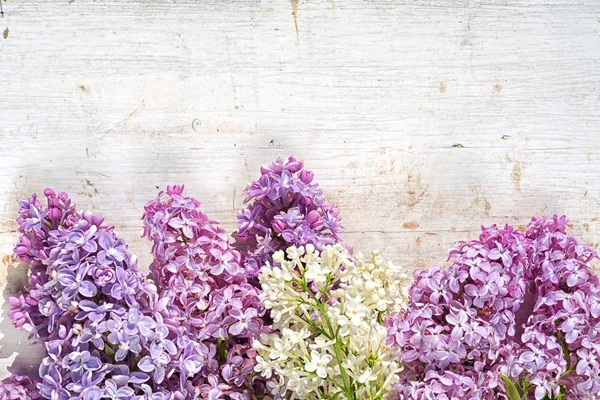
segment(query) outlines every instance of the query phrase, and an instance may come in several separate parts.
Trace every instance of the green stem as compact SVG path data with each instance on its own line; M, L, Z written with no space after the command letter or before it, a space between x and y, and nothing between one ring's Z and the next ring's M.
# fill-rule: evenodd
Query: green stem
M346 394L348 400L355 400L353 389L348 377L342 365L342 355L338 336L338 332L334 331L333 326L325 310L325 306L322 300L318 299L314 293L309 289L302 273L302 280L298 282L304 291L309 294L314 301L317 308L320 312L326 324L329 331L329 338L334 339L333 347L342 378L343 384L343 390Z
M226 361L228 352L226 343L228 342L219 338L217 344L217 356L219 364L220 365L224 364Z
M345 390L348 400L354 400L354 391L352 390L352 386L349 381L349 379L342 365L342 357L341 350L339 344L338 332L333 330L333 327L330 320L325 311L323 305L319 302L318 307L321 312L329 330L331 334L335 339L333 346L336 357L342 378Z

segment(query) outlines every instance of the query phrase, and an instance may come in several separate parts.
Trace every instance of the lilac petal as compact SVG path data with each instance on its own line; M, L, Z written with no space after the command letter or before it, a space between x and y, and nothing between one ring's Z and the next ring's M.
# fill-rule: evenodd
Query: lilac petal
M109 234L105 233L107 232L103 232L99 235L98 239L98 243L102 249L103 248L105 250L109 250L113 245L112 239Z
M229 333L231 333L233 335L239 335L244 329L244 325L239 322L237 322L229 328Z
M588 370L589 369L589 365L588 364L585 360L580 360L577 364L576 369L576 373L579 375L584 376Z
M71 285L76 282L76 280L75 276L69 273L59 273L58 276L58 280L62 285L66 287Z
M128 353L128 350L119 347L117 351L115 353L115 361L119 362L125 359Z
M488 252L487 257L492 260L497 260L501 258L501 252L496 247Z
M84 296L88 297L92 297L96 295L97 293L97 288L92 282L88 281L82 281L79 289L79 293L80 293Z
M162 345L152 342L150 346L150 355L152 358L156 358L160 356L163 352L163 348ZM146 371L144 372L148 372L150 371Z
M138 366L141 371L146 372L151 372L155 369L155 365L153 364L152 360L149 356L145 356L138 362Z
M183 220L179 218L173 218L169 220L168 225L176 229L179 229L185 226Z
M165 375L165 368L161 367L158 367L154 372L154 378L156 382L156 383L160 384L164 379Z
M85 243L83 247L84 250L90 253L95 253L98 247L96 242L94 241L89 241Z
M88 361L85 362L85 365L88 370L96 370L101 368L102 364L99 358L95 357L91 357Z
M129 377L129 382L135 384L140 384L145 382L149 380L150 379L148 375L142 372L132 372Z
M98 400L101 398L102 392L97 386L93 386L93 387L86 388L81 394L83 400Z
M177 349L174 343L170 340L164 340L163 343L164 346L167 351L168 352L173 355L177 353Z

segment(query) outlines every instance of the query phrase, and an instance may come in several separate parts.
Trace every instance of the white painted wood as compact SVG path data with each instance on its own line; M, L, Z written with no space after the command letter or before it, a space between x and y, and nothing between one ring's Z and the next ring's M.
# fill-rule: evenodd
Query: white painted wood
M235 210L242 206L244 184L257 176L259 166L282 154L294 154L305 160L329 197L341 206L347 231L344 237L359 250L378 248L408 270L445 262L447 249L460 239L476 237L480 224L502 223L525 225L531 215L566 213L573 223L573 231L596 247L600 244L600 1L587 1L345 0L240 1L226 0L123 1L11 0L3 3L5 15L0 28L0 152L0 281L5 299L22 284L22 272L7 259L16 238L14 219L18 200L47 186L70 192L80 207L103 212L119 229L143 263L148 263L149 244L138 238L142 207L160 185L182 182L204 205L204 209L230 232L235 226ZM8 320L4 303L0 345L0 377L36 364L39 355Z

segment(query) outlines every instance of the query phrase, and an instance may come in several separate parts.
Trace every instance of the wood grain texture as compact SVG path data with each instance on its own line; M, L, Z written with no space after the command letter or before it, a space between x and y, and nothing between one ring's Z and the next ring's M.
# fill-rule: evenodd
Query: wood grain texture
M400 0L198 1L72 1L10 0L4 3L5 18L0 20L0 113L0 279L5 299L23 284L23 271L8 258L16 238L14 219L18 200L47 186L70 192L80 207L104 213L137 252L143 265L148 264L150 244L138 238L143 204L168 183L185 182L187 193L201 199L205 211L232 232L246 183L257 176L259 166L282 154L293 154L305 160L328 196L342 208L347 241L363 252L377 247L400 267L410 270L445 261L447 251L457 240L476 237L480 224L507 223L523 226L532 215L564 213L572 219L573 231L597 248L600 242L600 2L560 0L536 1ZM40 355L8 321L4 302L0 344L0 376L34 367Z

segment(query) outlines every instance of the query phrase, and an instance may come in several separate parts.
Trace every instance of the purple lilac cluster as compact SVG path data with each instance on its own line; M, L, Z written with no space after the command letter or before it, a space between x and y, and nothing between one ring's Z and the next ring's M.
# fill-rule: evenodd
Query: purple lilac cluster
M404 366L404 370L396 387L400 399L497 399L498 388L503 385L495 369L502 358L505 345L511 342L515 334L515 313L524 299L526 287L525 278L526 253L524 243L524 235L508 226L501 230L495 226L483 229L478 240L463 243L450 252L451 266L446 269L436 267L415 273L415 281L409 290L409 308L388 319L389 344L398 347Z
M501 230L495 226L484 228L478 240L464 243L450 252L451 266L446 269L436 267L415 274L415 281L409 290L410 300L408 308L387 321L390 344L397 347L405 365L396 388L399 399L584 399L597 398L600 394L600 283L588 264L597 256L595 252L565 232L568 222L565 217L532 218L525 234L507 226ZM528 296L533 298L534 308L523 327L517 327L515 317ZM517 328L522 328L522 335L517 335Z
M565 232L568 222L566 218L554 216L553 218L534 218L530 224L526 234L530 242L528 249L529 266L526 273L531 290L535 295L534 309L526 324L522 338L522 345L508 356L505 364L501 369L503 374L509 377L522 394L527 394L538 400L546 398L587 399L600 397L600 282L588 264L597 256L596 252Z
M29 200L20 203L18 222L21 236L15 250L19 258L30 265L29 285L16 297L10 299L12 309L9 314L15 325L24 328L45 347L48 355L42 362L39 370L41 381L37 386L43 398L55 400L115 398L122 399L167 399L167 394L160 385L165 376L155 371L161 368L156 365L149 366L147 360L154 355L174 352L174 343L167 338L168 330L163 322L160 311L163 306L158 300L156 285L137 269L135 256L130 253L125 242L117 236L112 226L103 225L104 217L86 212L78 213L66 193L57 194L48 188L44 192L49 206L44 207L34 194Z
M176 352L165 357L165 362L152 356L153 365L159 365L176 362L177 369L169 368L163 383L167 388L186 387L195 388L195 396L212 399L227 398L238 400L260 397L267 393L264 380L259 376L254 376L255 352L250 344L262 333L268 332L263 322L265 311L258 297L258 290L248 283L246 272L240 265L241 254L232 248L223 229L197 208L201 205L197 200L182 195L183 185L167 186L166 193L160 192L157 198L145 206L143 235L153 241L152 252L154 259L150 269L155 280L162 289L160 302L165 304L164 319L176 348Z
M261 177L246 188L247 196L244 201L248 206L238 214L238 230L235 235L237 239L235 246L245 254L244 266L248 275L254 283L259 270L266 262L271 262L273 253L290 245L301 246L312 244L319 250L325 245L340 242L339 234L343 229L340 223L339 210L332 204L326 202L322 191L317 184L313 183L314 173L303 168L303 162L293 157L280 157L270 165L261 167Z
M9 382L0 382L0 399L7 400L30 400L39 399L41 395L37 389L35 382L26 376L12 375L10 378Z

